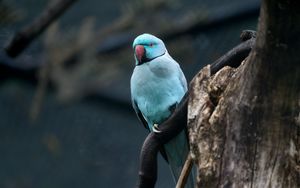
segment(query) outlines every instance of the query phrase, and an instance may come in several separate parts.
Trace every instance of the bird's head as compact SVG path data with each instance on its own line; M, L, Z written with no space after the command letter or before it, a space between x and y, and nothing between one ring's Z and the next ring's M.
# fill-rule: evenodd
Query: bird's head
M140 65L144 63L146 63L152 60L165 54L167 50L162 40L150 34L146 34L146 33L136 37L133 43L134 54L136 62L136 65Z

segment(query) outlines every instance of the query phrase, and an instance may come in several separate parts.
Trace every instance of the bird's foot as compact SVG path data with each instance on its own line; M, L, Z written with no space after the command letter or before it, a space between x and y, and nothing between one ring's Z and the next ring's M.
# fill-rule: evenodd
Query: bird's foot
M153 132L158 133L162 132L159 130L158 124L154 124L153 127Z

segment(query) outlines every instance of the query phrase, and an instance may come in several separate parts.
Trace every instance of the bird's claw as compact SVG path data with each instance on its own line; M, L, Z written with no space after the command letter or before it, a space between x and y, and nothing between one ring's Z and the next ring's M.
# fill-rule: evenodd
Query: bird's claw
M159 130L158 124L154 124L153 127L153 132L158 133L162 132Z

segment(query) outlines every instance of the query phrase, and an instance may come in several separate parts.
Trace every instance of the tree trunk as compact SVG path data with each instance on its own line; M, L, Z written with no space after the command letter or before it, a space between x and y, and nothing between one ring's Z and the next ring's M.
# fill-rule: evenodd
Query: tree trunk
M209 66L204 68L192 81L190 87L190 99L188 107L188 123L190 134L192 156L198 169L197 182L197 187L300 187L300 50L300 1L286 0L262 0L257 39L255 47L247 59L236 69L226 67L214 75L210 75Z

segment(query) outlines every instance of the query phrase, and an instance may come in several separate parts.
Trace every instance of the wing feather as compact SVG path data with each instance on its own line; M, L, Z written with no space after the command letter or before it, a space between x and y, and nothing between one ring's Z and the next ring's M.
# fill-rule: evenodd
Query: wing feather
M133 99L132 100L132 105L136 113L138 118L147 130L150 131L149 126L148 128L148 124L143 115L141 111L140 111L136 101Z

